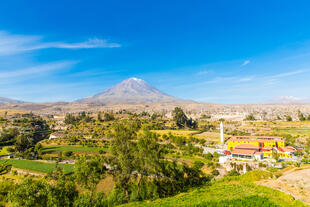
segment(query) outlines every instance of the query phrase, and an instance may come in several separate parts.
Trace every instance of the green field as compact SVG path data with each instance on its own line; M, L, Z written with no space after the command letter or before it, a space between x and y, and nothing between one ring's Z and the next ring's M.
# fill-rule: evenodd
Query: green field
M47 163L35 161L27 160L20 160L12 159L8 160L0 159L0 163L7 161L10 164L15 168L32 171L36 172L47 173L48 173L55 169L55 164L51 163ZM58 164L59 167L63 169L64 169L65 173L68 173L73 172L74 168L74 165L64 164Z
M244 176L234 177L231 180L227 179L217 181L210 185L203 186L203 187L194 189L188 192L178 194L178 195L168 198L159 199L152 201L136 202L128 204L122 205L124 207L145 207L143 206L162 207L187 206L191 207L206 206L270 206L306 206L302 202L295 200L292 196L276 190L263 186L257 185L253 183L256 179L255 176L265 176L259 173L254 171L249 173L243 181Z
M108 150L104 148L80 146L68 145L51 145L47 146L44 146L43 149L43 153L55 153L68 151L77 152L99 152L99 150L107 151Z

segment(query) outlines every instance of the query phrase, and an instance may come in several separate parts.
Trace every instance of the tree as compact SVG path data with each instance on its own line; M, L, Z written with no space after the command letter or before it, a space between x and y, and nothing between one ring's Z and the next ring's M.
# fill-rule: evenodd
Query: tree
M188 119L187 117L181 108L177 107L176 106L172 113L173 119L176 123L179 128L184 128L186 123Z
M286 121L292 121L292 117L289 115L286 116Z
M0 145L4 145L13 144L15 142L17 135L18 137L19 131L17 128L10 128L8 129L4 129L1 134L0 137Z
M188 118L185 114L181 108L177 107L176 106L172 113L173 119L176 123L176 124L179 128L183 128L186 127L196 129L198 125L197 122L192 119L193 118L188 119Z
M98 112L97 116L97 120L101 122L102 121L101 112Z
M33 207L34 206L41 207L64 206L72 206L75 198L77 197L78 193L76 190L74 183L68 180L64 181L65 180L60 180L55 184L50 184L46 181L42 179L40 180L26 179L21 183L17 185L15 190L10 192L8 196L8 199L13 206Z
M247 121L255 121L256 120L253 114L249 114L245 119Z
M107 170L104 164L103 160L102 160L98 157L94 159L87 161L85 157L82 157L76 162L75 167L74 173L75 177L77 183L81 184L81 186L91 191L92 192L96 187L100 180L104 178L106 170Z
M28 154L37 154L34 152L35 146L36 144L42 140L47 138L48 137L50 133L49 126L46 122L46 121L41 118L37 118L33 116L31 118L23 120L23 124L24 128L16 138L15 147L18 152L22 154L26 152L26 150Z
M104 121L111 121L115 119L113 113L105 113L104 116Z
M162 146L158 143L158 134L150 132L151 131L145 130L142 136L140 136L137 142L136 165L137 170L140 176L137 185L137 195L140 196L141 190L141 183L145 182L145 180L149 178L150 175L154 175L158 173L160 171L161 167L161 161L163 158L163 150ZM142 200L145 198L141 198Z
M134 173L136 169L135 166L135 151L136 147L134 141L137 137L136 132L136 128L132 122L126 123L122 124L118 123L114 126L114 131L113 138L111 142L111 148L110 152L112 157L109 157L108 162L110 163L111 169L113 176L116 181L118 186L124 189L126 196L127 203L129 200L129 188L131 179L134 177Z
M306 119L302 112L299 110L298 111L298 117L300 121L305 121Z

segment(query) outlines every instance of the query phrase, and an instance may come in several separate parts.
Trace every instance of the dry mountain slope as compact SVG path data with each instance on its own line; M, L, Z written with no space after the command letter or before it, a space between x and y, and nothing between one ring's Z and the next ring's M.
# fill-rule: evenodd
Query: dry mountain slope
M76 102L116 102L120 103L139 102L189 102L186 100L167 95L143 80L136 78L129 78L101 93L82 99L81 99Z
M25 103L23 101L15 100L16 99L3 98L5 97L0 97L0 104L14 104Z

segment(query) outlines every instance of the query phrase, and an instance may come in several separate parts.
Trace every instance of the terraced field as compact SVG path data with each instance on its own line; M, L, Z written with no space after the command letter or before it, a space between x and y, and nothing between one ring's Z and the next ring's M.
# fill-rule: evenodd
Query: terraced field
M22 160L12 159L8 160L0 159L0 163L7 161L7 163L12 164L13 167L16 168L20 169L25 170L36 172L44 173L48 173L55 169L55 165L57 164L41 162L28 160ZM67 173L73 172L74 168L74 165L66 164L58 164L58 167L64 169L64 172Z

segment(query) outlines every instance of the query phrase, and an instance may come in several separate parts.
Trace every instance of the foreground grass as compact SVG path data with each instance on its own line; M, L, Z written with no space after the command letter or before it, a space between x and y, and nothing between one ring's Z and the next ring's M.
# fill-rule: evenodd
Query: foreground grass
M18 160L12 159L8 160L0 159L0 163L7 161L8 164L12 164L13 167L16 168L24 170L28 170L30 171L44 173L48 173L54 170L56 164L52 163L47 163L35 161L27 160ZM73 172L74 168L74 165L64 164L58 164L58 168L59 167L63 169L65 173L68 173Z
M260 177L264 178L270 176L267 174L263 174L260 172L254 171L245 176L231 177L222 179L209 185L194 189L188 192L179 194L173 197L166 198L153 201L136 202L123 205L123 207L131 207L135 206L139 207L146 206L170 207L175 206L187 206L191 207L206 206L267 206L306 206L300 201L295 200L292 196L276 190L267 187L254 184L254 181L261 179Z

